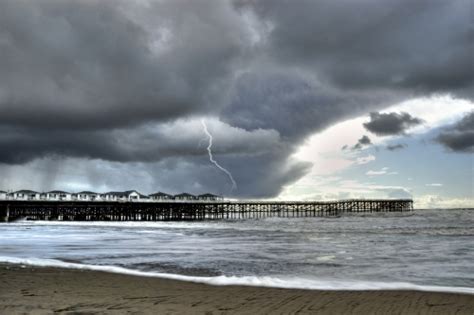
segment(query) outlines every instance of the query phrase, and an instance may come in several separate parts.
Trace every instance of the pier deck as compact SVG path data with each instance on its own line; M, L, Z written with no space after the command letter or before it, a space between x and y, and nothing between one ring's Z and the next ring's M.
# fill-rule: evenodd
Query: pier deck
M37 220L92 221L173 221L229 219L234 220L267 217L271 216L278 217L311 217L334 216L349 212L397 212L413 210L413 203L412 199L363 200L318 201L307 201L303 202L293 201L185 201L159 202L109 202L99 201L95 202L73 201L38 201L0 200L0 222L14 221L18 219Z

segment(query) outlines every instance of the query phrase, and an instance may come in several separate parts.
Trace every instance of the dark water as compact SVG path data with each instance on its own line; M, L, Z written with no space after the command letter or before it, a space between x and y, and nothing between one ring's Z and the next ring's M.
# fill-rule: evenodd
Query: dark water
M474 210L420 210L408 213L348 215L337 218L268 218L259 220L210 222L156 222L78 223L54 222L25 222L0 225L0 261L18 262L36 264L59 264L63 262L85 265L122 267L128 270L214 278L231 282L276 285L288 283L297 288L300 282L302 287L363 288L377 287L380 283L391 284L408 283L427 286L462 287L474 289Z

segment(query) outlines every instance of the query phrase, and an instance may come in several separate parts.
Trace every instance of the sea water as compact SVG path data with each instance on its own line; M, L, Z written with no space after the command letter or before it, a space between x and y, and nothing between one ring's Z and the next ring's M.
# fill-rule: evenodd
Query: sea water
M414 212L346 215L334 218L267 218L255 220L227 221L165 222L63 222L29 221L14 223L0 224L0 262L74 268L81 268L194 281L220 285L232 284L317 289L345 290L410 289L437 291L474 293L474 210L418 210Z

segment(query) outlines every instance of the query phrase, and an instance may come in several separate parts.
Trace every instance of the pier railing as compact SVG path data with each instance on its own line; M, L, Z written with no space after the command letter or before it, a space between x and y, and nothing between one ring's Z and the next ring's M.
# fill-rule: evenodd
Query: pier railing
M7 222L19 219L36 220L89 221L168 221L232 219L232 220L269 217L310 217L337 216L343 213L376 212L397 212L413 210L413 201L409 199L356 199L352 200L326 201L179 201L150 203L130 202L95 202L71 201L67 202L59 201L24 201L0 200L0 221Z

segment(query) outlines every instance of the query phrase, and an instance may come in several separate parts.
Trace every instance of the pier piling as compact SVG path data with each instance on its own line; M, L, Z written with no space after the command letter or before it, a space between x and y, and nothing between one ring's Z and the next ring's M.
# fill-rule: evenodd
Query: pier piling
M0 205L0 222L8 222L9 220L9 205L7 204L3 204L5 205Z

